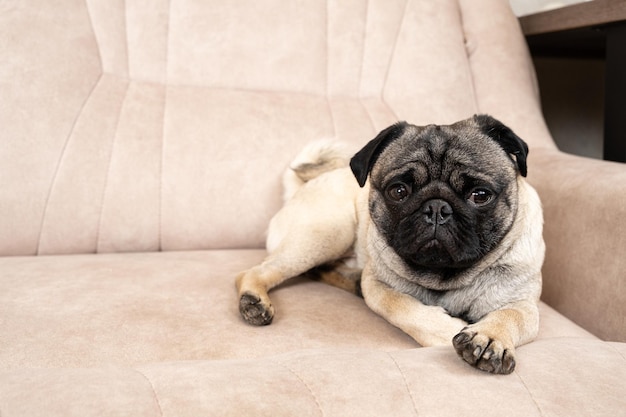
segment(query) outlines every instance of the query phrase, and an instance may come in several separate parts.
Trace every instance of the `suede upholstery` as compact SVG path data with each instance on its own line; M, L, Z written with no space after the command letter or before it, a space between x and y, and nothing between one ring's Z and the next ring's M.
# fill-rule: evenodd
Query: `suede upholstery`
M626 409L626 257L626 166L562 154L554 145L542 117L532 65L518 25L505 0L350 0L346 1L138 0L5 0L0 7L0 141L0 416L157 416L324 415L559 416L618 415ZM281 174L304 144L321 137L344 141L356 150L383 128L401 119L417 124L450 123L477 113L489 113L506 123L530 144L529 177L544 203L547 251L540 331L537 340L518 349L518 366L511 376L495 376L476 371L458 359L452 348L424 348L366 308L362 299L318 282L296 277L271 293L278 314L270 327L250 327L239 318L234 280L236 273L261 261L267 222L281 204Z

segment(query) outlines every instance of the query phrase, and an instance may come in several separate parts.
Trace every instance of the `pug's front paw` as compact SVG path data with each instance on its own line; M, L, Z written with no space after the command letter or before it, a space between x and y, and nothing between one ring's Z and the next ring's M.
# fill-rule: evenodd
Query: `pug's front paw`
M258 295L250 293L244 293L241 297L239 303L239 311L244 320L250 324L259 326L271 324L274 314L274 310L271 303L264 302Z
M513 347L505 347L505 344L494 338L478 332L474 331L470 328L465 328L453 338L453 346L460 357L469 364L483 371L498 374L510 374L515 368L515 352Z

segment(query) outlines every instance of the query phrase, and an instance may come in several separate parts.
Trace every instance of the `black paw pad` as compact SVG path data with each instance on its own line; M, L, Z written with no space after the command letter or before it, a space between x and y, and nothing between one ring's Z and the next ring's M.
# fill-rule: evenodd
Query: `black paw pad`
M269 325L272 321L273 317L273 313L271 310L271 305L267 305L261 301L259 297L253 294L242 294L239 304L239 311L244 320L250 324L259 326L264 325Z
M464 361L478 369L486 372L498 374L510 374L515 368L515 360L514 353L504 348L498 341L482 336L475 332L465 330L457 334L453 339L453 345L457 353Z

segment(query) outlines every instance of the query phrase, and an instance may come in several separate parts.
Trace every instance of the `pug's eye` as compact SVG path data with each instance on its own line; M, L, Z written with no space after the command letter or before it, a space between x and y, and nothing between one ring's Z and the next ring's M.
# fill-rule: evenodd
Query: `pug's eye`
M492 201L494 197L493 192L485 188L477 188L472 190L469 195L467 199L476 206L480 207L486 205Z
M386 192L387 197L391 200L395 202L400 202L404 200L411 194L412 190L410 185L403 183L394 183L387 187Z

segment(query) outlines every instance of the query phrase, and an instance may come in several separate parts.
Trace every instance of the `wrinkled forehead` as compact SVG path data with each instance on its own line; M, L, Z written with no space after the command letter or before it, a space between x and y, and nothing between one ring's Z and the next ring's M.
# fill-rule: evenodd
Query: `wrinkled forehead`
M401 175L410 170L414 171L415 175L426 176L431 180L436 179L447 180L456 172L471 172L478 177L501 178L504 182L516 178L516 173L514 163L504 150L493 140L476 128L457 124L449 126L428 125L423 127L413 126L408 126L403 135L386 147L379 157L371 172L371 177L374 183L382 183L396 175Z

